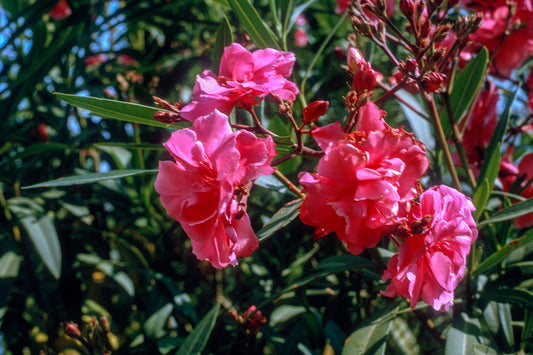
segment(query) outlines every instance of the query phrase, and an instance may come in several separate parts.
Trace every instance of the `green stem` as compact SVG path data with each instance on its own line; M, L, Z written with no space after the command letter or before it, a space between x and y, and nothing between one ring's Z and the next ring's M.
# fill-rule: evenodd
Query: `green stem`
M437 132L438 139L441 146L448 169L454 183L458 191L462 191L461 185L456 171L446 138L434 100L433 96L422 91L420 91L425 101L428 106L430 115L433 121L433 124Z
M444 93L443 96L452 130L452 138L456 147L458 153L463 167L467 173L468 180L472 188L475 189L476 187L476 181L473 173L470 167L464 146L462 142L462 136L455 121L451 107L449 97L447 93Z
M286 186L289 190L293 192L297 195L302 198L306 197L305 196L296 186L278 169L277 168L274 172L274 176Z

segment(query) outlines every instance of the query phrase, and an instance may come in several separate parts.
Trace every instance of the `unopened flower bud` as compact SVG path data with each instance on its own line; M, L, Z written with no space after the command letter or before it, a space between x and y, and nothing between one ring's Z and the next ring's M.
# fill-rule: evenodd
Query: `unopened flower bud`
M400 10L405 17L409 20L411 20L415 11L415 5L413 1L414 0L400 0L399 3Z
M418 69L418 64L416 60L412 58L408 58L405 62L405 68L407 71L408 72L412 74L417 75Z
M65 330L68 335L74 337L79 337L81 336L81 332L78 327L77 324L73 323L67 323L65 327Z
M354 74L358 71L360 65L362 64L366 64L366 61L361 53L358 49L351 47L349 47L347 51L347 63L351 73Z
M302 120L304 124L308 125L315 122L319 118L325 114L329 106L329 102L327 101L317 100L319 101L313 101L302 110L303 118Z
M154 114L154 118L160 122L166 123L169 124L181 121L182 119L180 115L176 113L167 111L159 111Z
M444 81L446 77L446 75L441 73L431 72L432 73L424 74L421 85L426 92L433 92L439 89Z

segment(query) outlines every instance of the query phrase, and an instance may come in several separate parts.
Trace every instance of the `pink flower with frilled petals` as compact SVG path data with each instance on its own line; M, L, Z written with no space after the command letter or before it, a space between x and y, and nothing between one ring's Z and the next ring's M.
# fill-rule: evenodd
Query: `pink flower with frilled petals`
M221 59L218 76L209 70L204 71L197 79L192 96L192 101L181 110L182 116L185 120L193 121L197 118L208 114L216 109L227 115L237 105L247 109L257 104L266 96L271 93L278 95L282 100L294 101L298 91L296 85L287 79L291 74L295 59L294 53L283 52L268 48L251 53L239 44L234 43L226 48Z
M412 310L420 298L426 303L439 311L448 310L454 302L454 291L458 284L463 278L465 271L466 258L470 251L471 245L477 237L478 233L472 213L475 209L471 200L456 190L447 186L442 185L431 188L420 195L420 205L415 205L409 214L408 227L409 231L408 235L399 246L399 252L389 260L387 268L382 277L383 281L391 278L391 282L383 294L390 297L401 296L409 299Z
M245 207L251 180L274 171L270 164L276 154L271 137L261 139L246 131L231 132L227 116L216 111L209 115L196 119L191 128L175 131L165 145L175 161L160 161L159 172L155 184L156 191L160 194L161 202L168 214L179 222L191 240L194 254L201 260L207 260L216 268L223 268L230 264L236 265L238 257L250 256L258 246L258 240L253 231Z
M479 29L471 35L471 39L476 45L485 45L494 57L494 70L498 73L509 76L512 70L518 68L530 56L533 51L533 7L530 0L515 2L516 7L515 12L511 14L509 7L506 1L497 0L499 1L462 1L463 6L479 11L483 12L483 20Z
M317 173L300 173L299 178L307 193L302 206L300 216L303 222L325 232L334 231L339 239L344 242L351 253L358 254L365 248L374 247L382 237L393 231L407 214L411 201L417 197L419 192L419 180L425 173L429 165L423 144L402 129L392 129L379 117L380 111L371 104L358 119L368 122L359 124L359 128L383 127L383 129L357 131L347 134L343 132L338 121L313 131L313 137L325 153L318 163Z

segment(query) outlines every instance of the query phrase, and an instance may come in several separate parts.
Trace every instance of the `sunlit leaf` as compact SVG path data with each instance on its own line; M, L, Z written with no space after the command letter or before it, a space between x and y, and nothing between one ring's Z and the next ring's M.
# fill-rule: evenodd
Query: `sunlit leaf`
M490 347L486 345L480 344L473 344L473 354L478 355L499 355L499 353L497 351Z
M147 336L154 339L161 338L165 333L164 328L171 313L174 307L171 303L167 303L150 316L144 323L144 329Z
M393 315L394 311L392 311L376 319L367 321L348 337L342 351L342 355L361 354L385 354L389 334L392 327Z
M177 123L169 124L158 121L154 118L154 114L163 109L138 104L114 100L92 97L81 96L62 93L53 93L60 99L71 105L84 109L89 110L93 115L105 118L110 118L128 122L159 127L177 129L189 126L192 124L187 121Z
M505 303L501 303L490 301L483 311L483 315L487 327L495 337L500 337L506 341L506 347L509 349L514 347L514 337L512 327L512 323L511 308L509 304Z
M61 249L56 229L51 219L46 215L37 218L33 216L25 216L21 221L43 262L51 273L56 279L59 279L61 274L61 266L62 258Z
M257 233L258 241L262 241L270 236L288 224L293 220L299 216L300 210L301 205L303 201L302 199L298 199L292 201L288 203L275 213L269 221Z
M480 264L473 269L471 273L472 277L473 277L485 272L492 267L499 264L513 251L520 247L532 241L533 241L533 233L532 233L511 241L498 250L488 257Z
M192 355L201 354L203 349L206 345L217 319L220 306L218 302L202 319L196 326L192 332L188 335L185 341L176 353L176 355Z
M457 318L453 325L449 330L446 338L445 355L468 355L473 353L473 348L474 344L482 344L480 325L479 319L470 317L465 313L461 313L460 317Z
M477 54L475 58L470 61L460 73L457 77L449 96L453 117L456 123L459 123L461 119L471 105L480 87L483 82L486 69L488 62L489 54L487 49L485 47ZM451 126L447 110L445 110L441 117L441 122L447 137L451 134Z
M132 176L158 173L158 169L147 170L141 169L122 169L120 170L115 170L103 173L90 173L82 175L71 176L23 187L23 189L42 188L58 187L75 185L86 184L97 182L104 180L115 179Z
M228 2L232 8L241 25L250 37L254 44L261 48L271 48L280 49L277 37L276 36L263 20L257 11L250 3L248 0L228 0Z
M525 201L522 201L510 206L503 209L495 213L489 218L477 224L479 228L490 223L494 223L513 219L527 214L533 212L533 198Z

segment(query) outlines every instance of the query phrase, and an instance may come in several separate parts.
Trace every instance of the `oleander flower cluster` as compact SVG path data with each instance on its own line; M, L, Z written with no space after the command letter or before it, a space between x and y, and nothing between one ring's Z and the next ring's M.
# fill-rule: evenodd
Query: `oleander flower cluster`
M453 303L455 288L464 275L467 255L477 235L472 202L460 192L445 186L434 187L424 192L420 180L427 173L429 162L424 144L402 127L394 128L385 122L386 112L378 108L372 100L372 92L380 76L357 49L350 47L347 52L348 70L353 79L345 101L350 113L347 123L335 122L320 127L314 123L328 110L328 101L315 101L303 109L302 126L297 130L301 135L305 125L319 148L312 154L320 158L315 172L300 172L298 177L304 195L300 213L301 222L315 227L317 238L332 232L343 242L348 252L358 255L368 248L373 248L384 238L388 237L398 245L398 254L391 259L382 279L392 281L383 295L407 297L413 307L420 298L437 310L447 310ZM290 78L295 59L294 54L271 49L249 51L238 43L225 48L218 75L206 70L197 77L191 102L186 105L169 106L178 118L192 122L192 127L174 131L165 145L173 160L160 162L155 187L168 214L180 223L191 241L193 252L198 259L209 261L215 269L238 264L238 258L250 256L259 245L247 212L247 200L256 178L274 173L275 135L255 120L257 127L245 127L231 123L228 116L234 109L245 110L254 115L254 107L270 95L282 113L294 121L292 109L298 90ZM304 151L303 146L294 149Z

